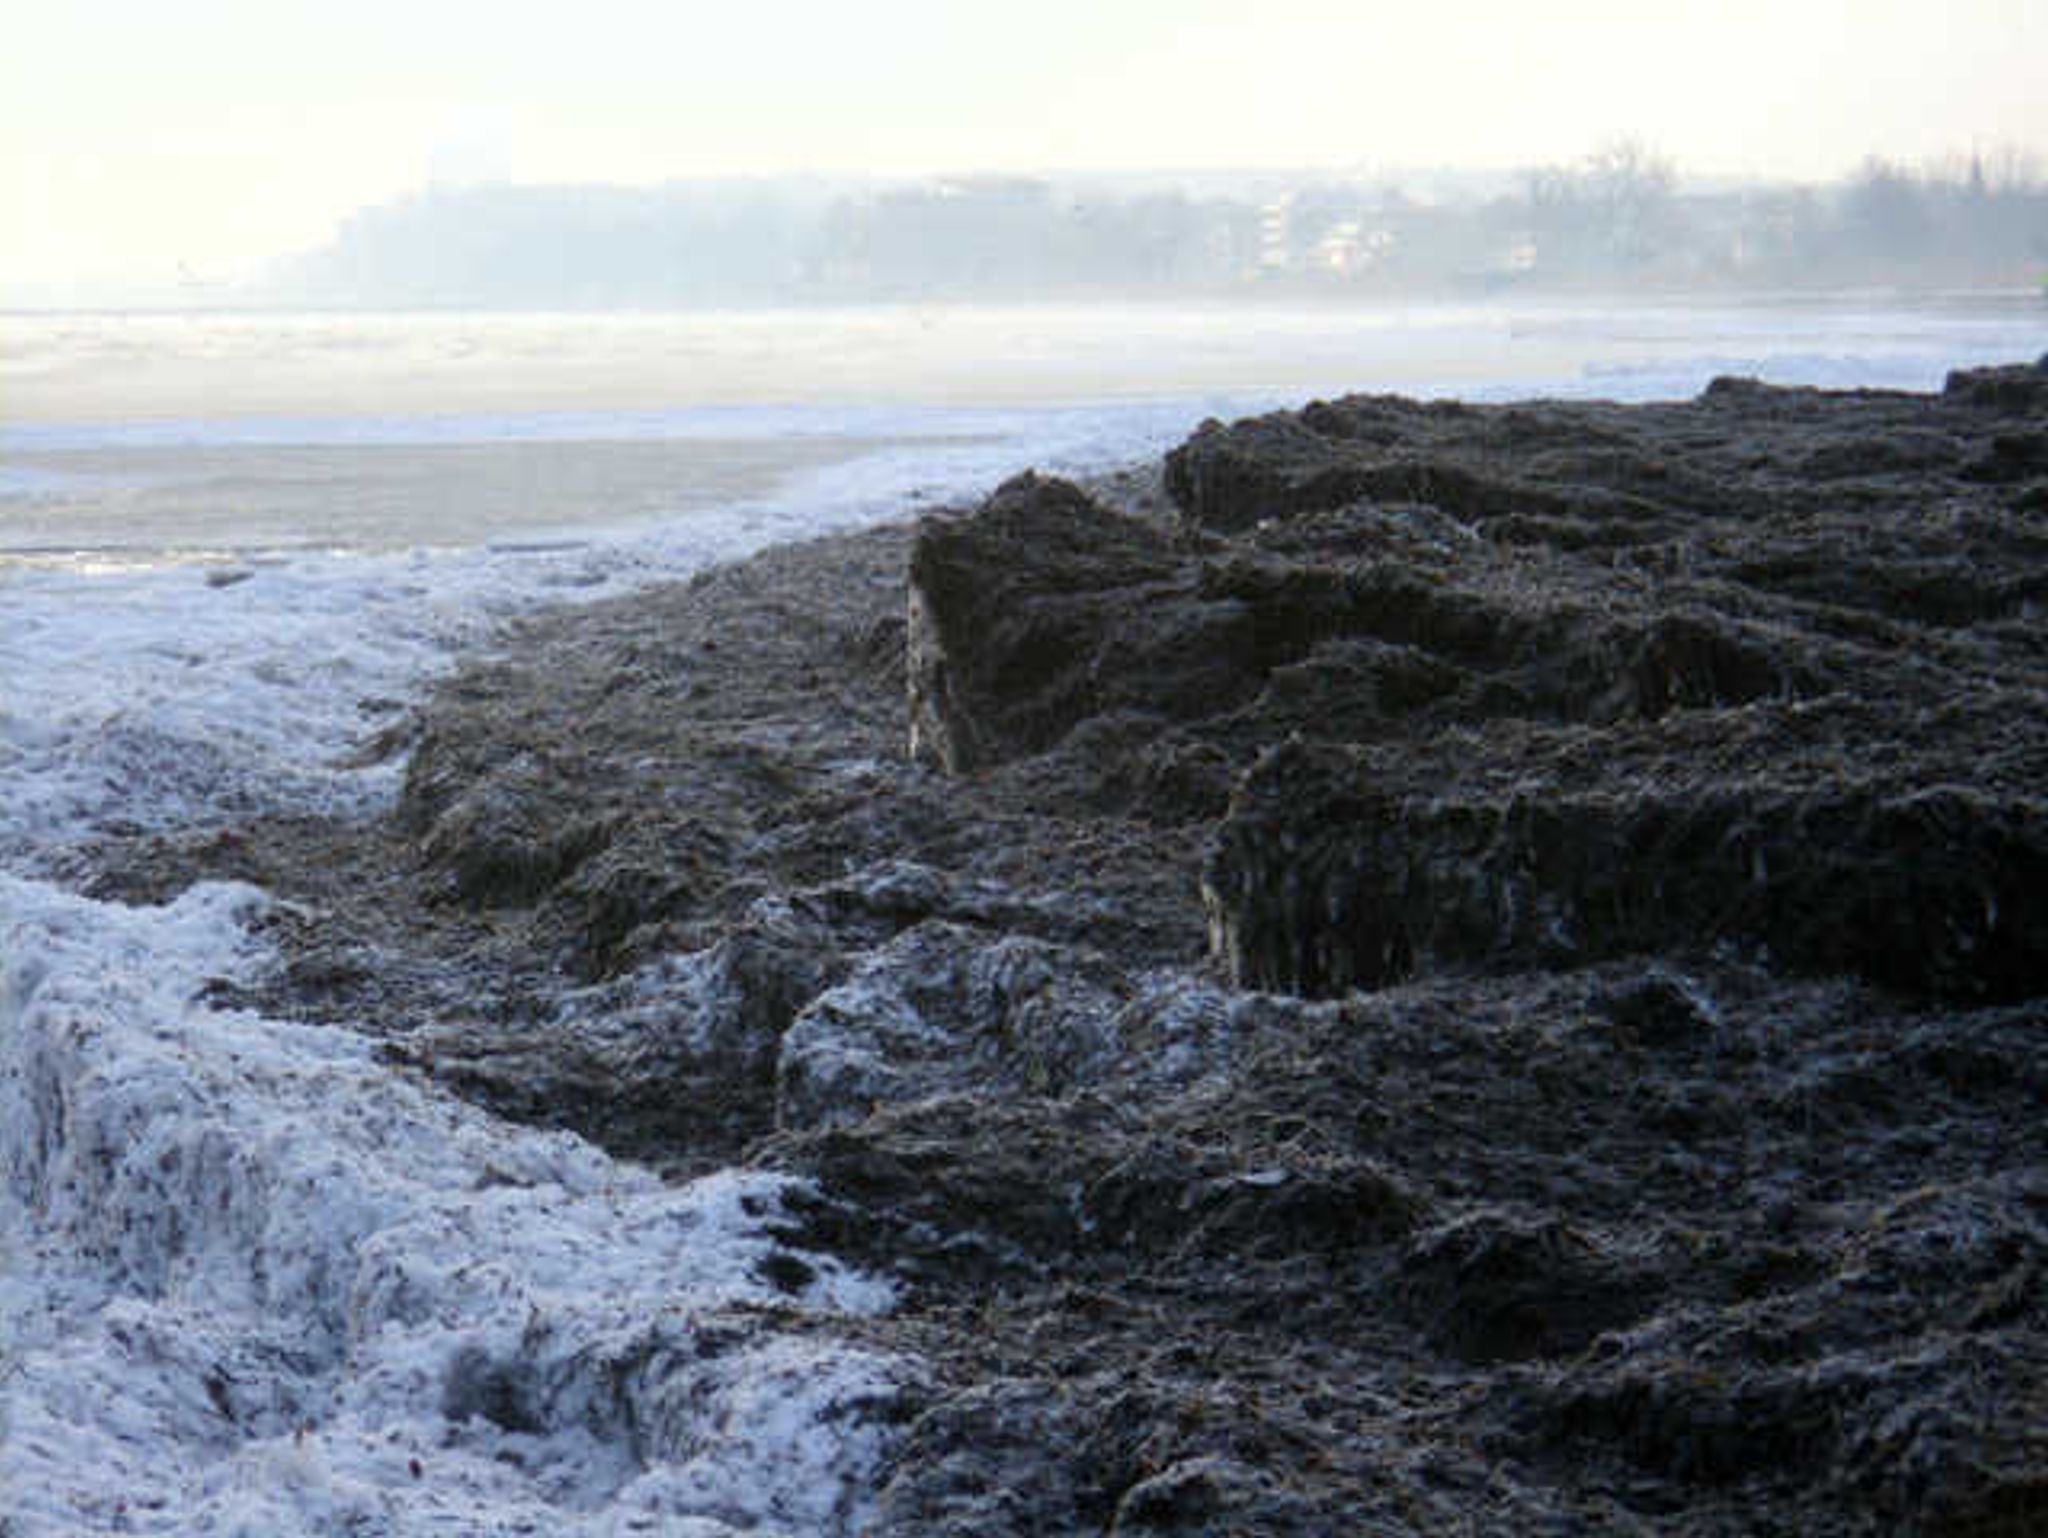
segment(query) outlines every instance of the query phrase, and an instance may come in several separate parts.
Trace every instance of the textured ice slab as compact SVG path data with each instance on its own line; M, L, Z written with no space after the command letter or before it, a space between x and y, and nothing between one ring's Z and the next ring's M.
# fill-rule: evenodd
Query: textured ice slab
M250 928L265 899L245 886L202 885L162 909L121 909L0 877L0 1354L0 1476L13 1538L62 1533L581 1533L853 1530L886 1440L888 1413L916 1369L833 1339L830 1316L887 1308L888 1287L777 1241L788 1181L733 1171L673 1189L569 1136L511 1128L385 1068L362 1037L208 1006L206 982L263 964Z

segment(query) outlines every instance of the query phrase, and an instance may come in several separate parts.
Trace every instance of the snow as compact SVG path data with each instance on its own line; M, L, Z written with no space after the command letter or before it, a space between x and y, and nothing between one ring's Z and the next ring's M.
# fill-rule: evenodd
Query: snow
M811 1279L792 1297L767 1278L791 1182L734 1170L672 1188L568 1135L510 1127L383 1066L364 1037L208 1005L208 982L249 977L266 959L253 928L268 900L248 886L201 884L163 908L117 908L14 877L0 881L0 1233L6 1234L5 1440L0 1467L15 1532L612 1532L684 1515L802 1533L849 1530L882 1451L882 1412L917 1378L916 1366L764 1320L764 1311L856 1316L889 1308L890 1288L818 1254L804 1257Z

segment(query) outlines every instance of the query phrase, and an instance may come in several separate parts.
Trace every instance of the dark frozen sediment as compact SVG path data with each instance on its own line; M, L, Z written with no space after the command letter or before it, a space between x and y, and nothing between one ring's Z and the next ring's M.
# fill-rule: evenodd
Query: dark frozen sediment
M905 1301L891 1318L836 1324L933 1366L896 1434L875 1509L898 1532L2026 1532L2046 1520L2048 1012L2048 642L2048 374L2032 366L1958 376L1939 396L1791 391L1726 380L1687 404L1471 406L1362 397L1196 433L1164 469L1088 490L1024 478L974 510L781 551L646 597L536 617L420 713L400 815L379 829L270 829L233 856L322 915L282 921L289 956L269 1002L385 1023L390 1056L496 1107L684 1172L741 1160L810 1177L802 1242L895 1274Z

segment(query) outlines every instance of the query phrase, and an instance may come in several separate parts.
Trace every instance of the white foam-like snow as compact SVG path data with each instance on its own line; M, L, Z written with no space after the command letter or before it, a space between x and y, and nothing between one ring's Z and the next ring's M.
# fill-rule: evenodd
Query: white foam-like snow
M0 634L0 772L11 792L0 808L0 865L33 869L74 840L105 831L224 825L264 810L343 811L391 790L392 770L343 769L340 763L448 649L479 634L489 611L440 590L425 567L387 562L258 568L244 581L218 587L196 566L95 575L70 571L17 571L0 580L7 622Z
M795 1298L765 1276L789 1181L730 1171L673 1189L568 1135L513 1128L391 1071L355 1033L290 1024L206 1003L209 980L247 976L265 960L252 928L266 900L250 887L204 884L164 908L114 908L11 877L0 881L0 1235L4 1235L0 1476L13 1533L622 1532L689 1516L800 1534L845 1531L857 1516L884 1439L878 1418L913 1368L746 1312L865 1313L889 1306L888 1287L816 1255Z

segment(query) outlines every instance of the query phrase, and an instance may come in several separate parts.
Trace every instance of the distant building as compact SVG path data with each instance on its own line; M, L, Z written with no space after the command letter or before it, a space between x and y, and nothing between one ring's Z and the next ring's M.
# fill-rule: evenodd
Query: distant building
M1336 277L1350 277L1364 273L1382 261L1393 248L1397 238L1393 230L1382 227L1367 229L1362 219L1341 220L1325 232L1314 247L1312 263L1316 270Z
M1258 266L1261 274L1276 274L1291 271L1294 265L1292 221L1294 194L1286 193L1260 209Z
M1357 220L1343 220L1332 226L1316 243L1313 253L1313 264L1317 270L1337 276L1349 276L1366 265L1361 223Z

